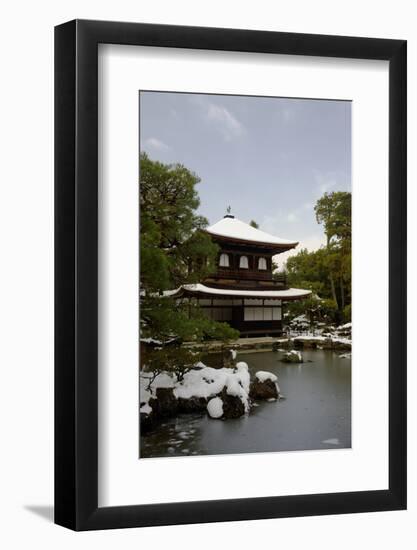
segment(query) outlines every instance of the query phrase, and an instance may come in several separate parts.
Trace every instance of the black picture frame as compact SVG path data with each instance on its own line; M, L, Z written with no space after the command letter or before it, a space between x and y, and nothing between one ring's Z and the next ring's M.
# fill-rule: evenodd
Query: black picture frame
M55 27L55 523L76 530L85 530L332 514L406 509L406 41L214 28L206 28L79 20L74 20ZM389 62L389 416L389 488L385 490L254 498L112 507L98 507L98 352L97 347L98 313L98 44L118 44L345 58L384 60Z

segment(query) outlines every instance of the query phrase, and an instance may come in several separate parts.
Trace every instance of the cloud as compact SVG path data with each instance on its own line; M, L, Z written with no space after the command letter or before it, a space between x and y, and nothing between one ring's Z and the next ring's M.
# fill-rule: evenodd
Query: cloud
M155 150L161 151L165 151L170 150L170 147L162 141L157 138L153 137L150 137L144 140L144 146Z
M245 128L227 108L210 103L206 115L208 121L212 122L216 125L223 135L224 138L227 142L236 137L241 137L245 132Z
M281 233L282 224L281 221L283 218L282 212L278 210L275 216L267 215L264 216L260 223L260 228L264 231L273 235L278 236L282 238L286 238Z
M320 196L329 191L337 186L337 181L336 174L330 172L324 173L317 170L313 170L313 175L317 188L318 192Z
M291 213L287 216L283 215L280 211L274 216L264 216L260 225L261 229L273 235L288 239L299 240L299 245L295 248L281 254L274 256L274 260L278 265L280 270L284 267L288 258L299 253L299 251L305 248L310 252L317 250L322 246L326 244L325 236L319 232L311 234L310 230L307 235L303 237L302 232L306 230L299 226L297 227L298 231L298 238L293 235L281 232L285 224L283 221L289 222L288 217Z
M298 214L294 211L290 212L289 212L286 217L287 221L291 223L296 222L297 222L299 218L298 219Z
M282 270L285 266L286 262L288 258L297 254L303 249L306 248L310 252L316 251L322 246L326 245L325 236L320 234L316 234L305 238L300 239L300 244L296 248L280 254L273 257L274 260L278 265L279 270Z
M192 103L200 106L203 110L203 116L206 122L214 126L222 135L225 141L231 141L234 139L239 138L246 134L246 129L244 126L231 111L222 105L211 101L199 96L195 96L191 98Z
M314 208L317 200L322 197L325 192L333 191L344 187L340 183L343 179L343 174L339 172L335 171L322 172L318 170L313 170L313 181L311 187L311 196L305 198L309 199L290 211L277 211L275 216L265 216L262 221L261 225L261 229L274 235L280 236L284 238L293 238L287 232L290 224L294 223L294 227L300 244L296 248L284 253L274 256L275 261L281 270L285 266L286 262L289 257L297 254L301 249L305 248L310 252L317 250L326 244L324 232L322 227L316 226L320 232L311 234L311 231L304 237L303 233L315 218ZM284 226L286 234L281 233Z

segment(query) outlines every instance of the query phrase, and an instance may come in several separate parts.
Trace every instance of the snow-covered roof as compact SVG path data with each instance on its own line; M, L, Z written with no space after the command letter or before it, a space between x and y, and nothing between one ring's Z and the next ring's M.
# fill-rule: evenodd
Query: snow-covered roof
M209 234L216 236L263 244L269 244L286 248L290 248L294 247L299 243L296 241L291 241L275 236L255 228L237 218L231 216L227 216L206 229Z
M164 292L164 296L174 296L179 295L186 291L196 294L200 294L218 296L236 297L257 298L273 298L285 300L298 299L304 298L310 295L312 291L292 288L284 290L251 290L219 289L209 287L200 283L196 284L185 284L174 290Z

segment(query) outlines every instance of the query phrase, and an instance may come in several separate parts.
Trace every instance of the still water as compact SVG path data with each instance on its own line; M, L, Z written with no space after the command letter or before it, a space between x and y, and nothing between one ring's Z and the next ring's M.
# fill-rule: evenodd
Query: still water
M279 360L280 353L266 352L246 354L238 354L237 360L248 363L252 376L259 370L270 371L277 375L281 392L286 399L272 402L258 402L249 415L233 420L214 420L203 414L188 414L167 420L157 427L156 431L140 438L140 457L151 457L226 454L279 451L287 451L338 448L349 448L351 444L351 361L347 358L339 358L340 352L313 350L303 352L304 364L285 364Z

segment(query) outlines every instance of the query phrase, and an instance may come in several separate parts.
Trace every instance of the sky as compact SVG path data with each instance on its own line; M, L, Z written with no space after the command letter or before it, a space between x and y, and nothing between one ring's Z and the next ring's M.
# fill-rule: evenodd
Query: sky
M197 187L201 203L198 212L207 218L210 225L223 218L229 205L233 215L245 222L256 221L262 230L286 239L300 241L296 250L275 257L281 267L288 255L295 253L302 248L312 251L324 244L323 228L315 221L314 204L325 192L340 191L351 191L351 102L341 101L161 92L140 92L140 148L152 159L167 163L181 163L202 178Z

